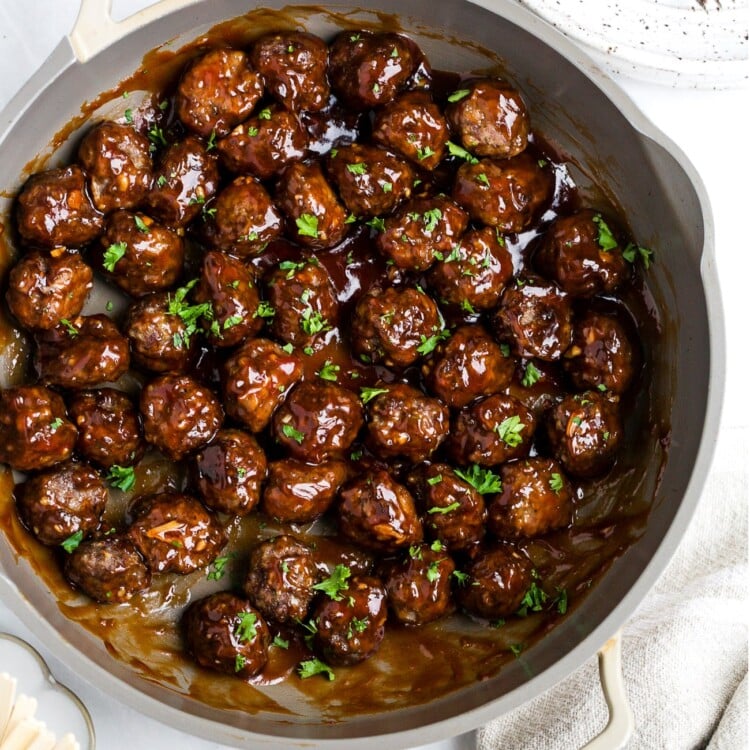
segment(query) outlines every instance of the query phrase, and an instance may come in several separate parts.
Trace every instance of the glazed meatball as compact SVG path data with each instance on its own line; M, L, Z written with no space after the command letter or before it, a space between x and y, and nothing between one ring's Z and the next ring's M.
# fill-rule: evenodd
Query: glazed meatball
M172 460L178 460L188 454L201 448L213 439L220 427L224 416L221 404L212 391L188 376L167 374L159 377L147 384L141 392L140 403L145 439Z
M460 410L455 417L448 443L448 449L454 460L463 465L474 463L483 466L493 466L515 458L526 456L530 449L537 422L536 418L531 411L513 397L501 394L494 394Z
M376 241L379 250L399 268L414 271L423 271L430 267L434 261L449 255L468 225L468 215L459 207L443 195L432 198L420 198L411 200L400 208L397 213L385 220L385 230L378 234Z
M46 383L72 389L87 388L114 381L127 372L130 362L130 356L127 338L121 335L116 326L105 314L81 316L69 321L65 320L56 328L37 334L35 338L37 346L35 364L40 380Z
M329 461L314 465L307 464L291 459L283 459L269 464L268 475L263 492L262 507L266 515L285 523L305 523L313 521L327 511L332 504L341 485L346 481L349 472L346 463L339 461Z
M386 392L376 396L368 405L368 445L378 455L386 459L402 456L413 462L425 460L439 447L448 435L449 425L449 411L439 400L426 396L417 389L405 384L395 384L385 388Z
M513 274L513 262L502 238L492 228L487 227L467 232L451 252L433 266L427 277L428 284L440 300L471 313L490 309L496 306L501 296L503 289Z
M103 227L103 216L95 208L89 196L86 181L86 173L77 165L36 173L28 179L18 197L16 209L17 228L21 237L28 244L51 248L59 246L79 247L92 241L100 235Z
M439 108L426 91L412 91L401 96L377 111L375 117L372 136L377 143L402 155L423 169L432 170L441 162L449 136L447 124Z
M545 276L556 281L562 289L573 296L586 298L603 293L611 293L630 277L630 268L624 258L616 236L612 232L602 215L591 210L584 210L570 216L556 218L544 235L534 257L534 265Z
M342 456L351 446L364 422L362 405L359 399L352 391L332 383L304 382L297 386L276 412L273 419L274 436L293 458L314 463Z
M472 219L505 232L520 232L529 227L551 200L554 188L554 177L551 169L542 166L529 154L524 153L507 160L482 159L477 163L466 162L458 170L453 189L453 199L468 211Z
M248 116L263 94L263 81L260 75L251 68L246 54L239 50L215 49L193 61L183 74L178 84L175 99L177 115L188 129L205 138L225 135Z
M302 364L295 354L286 352L280 345L265 339L254 339L247 342L225 362L223 376L223 402L228 414L255 433L262 430L269 424L274 410L284 399L291 388L302 376Z
M501 467L502 492L494 496L488 506L488 529L499 538L528 538L542 535L551 530L567 526L572 521L573 489L557 461L538 457L508 463Z
M68 459L72 454L77 435L76 429L67 416L64 402L60 396L44 387L27 385L0 390L0 461L19 471L29 471L45 469Z
M413 168L399 156L378 147L355 143L341 147L327 158L327 165L330 176L348 210L358 218L370 218L393 211L399 204L410 197L415 176Z
M288 220L287 230L291 239L307 247L318 249L328 249L340 243L348 232L347 213L324 175L318 162L306 163L298 162L289 166L282 174L276 190L276 201Z
M267 467L266 456L253 436L236 429L225 429L219 431L212 443L201 450L193 459L196 476L196 487L205 505L214 510L237 516L247 515L260 501L261 485L266 475Z
M140 501L134 510L134 520L128 531L128 536L143 556L153 573L175 573L184 575L209 564L215 559L226 544L226 534L218 520L195 499L187 495L166 492L145 498Z
M498 338L509 342L515 354L526 357L535 357L547 361L559 360L570 346L572 335L572 313L569 297L554 284L535 277L523 277L518 279L504 290L499 307L492 319Z
M301 621L306 617L315 594L314 586L319 582L320 576L312 549L292 536L282 535L261 543L252 550L248 568L248 573L243 586L244 592L264 616L278 623Z
M151 575L141 555L128 539L119 536L99 540L83 542L66 559L64 569L65 577L72 585L97 602L105 604L117 604L129 601L135 594L148 588L151 581Z
M306 110L319 111L325 107L330 97L330 90L327 77L328 47L322 39L311 34L295 31L267 34L257 40L252 48L251 59L254 66L263 76L268 92L289 110L294 111Z
M527 146L530 127L528 112L520 93L506 82L498 79L476 79L462 84L462 89L450 98L466 93L446 107L446 116L453 131L457 133L463 146L479 156L505 158L513 157L522 152Z
M367 549L388 553L421 542L423 537L423 531L412 496L406 488L399 484L385 470L377 469L362 474L344 487L339 494L338 514L340 531L345 537Z
M152 165L149 140L132 127L109 121L104 121L93 127L82 140L78 152L78 160L88 173L88 185L94 206L104 214L119 208L134 208L144 199L150 187L152 174Z
M360 298L354 312L351 331L351 345L354 352L364 361L400 368L404 368L415 363L439 339L446 336L440 314L433 300L423 292L412 287L400 289L390 287L384 290L374 288Z
M79 315L93 286L93 272L77 253L64 253L50 255L34 251L24 255L10 271L6 299L10 310L22 326L27 329L48 330L58 325L62 319L72 319Z
M271 639L268 627L261 614L245 599L229 592L220 592L194 602L185 612L182 623L187 650L200 666L225 674L235 674L243 678L251 677L261 671L268 661L268 651Z
M146 449L142 438L137 410L129 397L120 391L108 388L98 390L78 391L71 396L68 402L71 419L78 429L77 452L87 460L107 470L114 465L123 466L130 466L139 461Z
M16 487L15 494L17 511L23 523L41 543L49 546L60 545L74 535L79 534L79 540L97 528L108 498L108 491L103 481L91 467L84 463L68 462L35 475Z
M554 454L569 474L575 477L589 478L602 474L611 467L623 436L623 429L618 407L614 401L596 391L587 391L581 394L567 396L547 414L547 435Z

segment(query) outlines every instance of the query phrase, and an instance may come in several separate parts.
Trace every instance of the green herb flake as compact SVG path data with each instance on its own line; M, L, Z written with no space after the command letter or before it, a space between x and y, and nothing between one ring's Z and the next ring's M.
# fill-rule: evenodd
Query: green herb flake
M372 89L373 93L378 94L380 91L380 86L377 82L373 84Z
M157 183L158 187L164 187L167 183L167 179L165 175L160 175L157 180Z
M287 53L291 54L295 52L294 51L295 49L293 44L289 44L287 48Z
M502 492L502 482L500 476L487 469L483 468L476 464L474 464L466 470L458 469L454 469L455 474L473 487L478 492L483 495L488 494L494 494Z
M155 125L147 132L148 137L151 142L152 151L153 150L160 146L166 147L168 144L162 128Z
M273 639L272 643L279 648L286 650L289 648L289 641L282 638L277 634Z
M426 147L417 149L417 155L419 160L422 161L432 156L436 153L431 147L427 146Z
M357 449L359 450L352 451L350 454L350 460L354 461L358 461L362 458L363 454L363 450L361 449Z
M352 618L350 627L359 634L363 633L366 629L369 623L369 617L360 618Z
M480 173L476 176L475 181L479 183L488 187L490 186L490 183L488 178L486 174L482 172L483 173Z
M369 387L362 387L360 390L360 397L364 405L368 403L375 398L380 395L389 393L389 389L385 388Z
M234 631L235 635L240 642L246 641L250 641L256 637L258 624L258 618L256 614L251 612L241 612L236 615L237 621Z
M337 382L338 376L337 374L341 369L339 365L335 364L329 360L326 360L324 364L316 374L322 379L332 382Z
M521 602L521 606L516 613L519 617L526 617L529 612L538 612L542 610L549 598L545 591L537 585L535 581L532 581Z
M355 34L351 34L350 37L350 41L353 42L358 42L361 38L361 34L357 33Z
M461 303L461 309L466 312L470 314L476 314L476 310L467 299L463 299Z
M543 168L547 166L548 163L546 159L541 158L537 160L537 164L539 168Z
M351 224L355 223L358 219L359 218L352 213L350 213L345 220L344 224Z
M284 352L288 354L292 354L294 349L293 345L290 343L288 343L281 347Z
M438 474L438 475L431 477L427 479L427 484L431 486L434 486L442 482L443 478L441 474Z
M387 193L392 192L393 188L393 184L390 182L383 182L382 184L381 182L381 187L384 193Z
M297 672L302 679L306 679L319 674L327 676L328 680L332 682L335 678L335 675L332 669L326 664L317 658L303 661L299 664Z
M249 126L247 131L247 135L250 137L255 137L259 134L259 129L255 126Z
M542 374L535 366L532 361L526 365L522 379L522 385L527 388L533 386L540 378Z
M563 479L560 473L554 472L556 473L552 473L550 478L548 481L550 487L557 495L563 488L564 484Z
M461 587L465 586L468 582L470 578L469 574L467 574L458 570L453 570L452 575L456 580Z
M299 236L305 236L314 238L318 238L318 220L317 216L305 213L295 220Z
M606 385L605 385L601 383L597 385L597 390L601 392L605 392L608 390Z
M110 469L106 478L110 485L124 492L129 492L135 485L136 480L135 471L133 466L125 467L114 464Z
M246 658L241 654L236 654L234 667L235 673L242 671L246 664Z
M66 330L69 336L73 338L79 335L79 330L66 318L61 318L59 322Z
M304 434L296 429L290 424L284 424L282 427L282 432L285 437L292 439L298 443L298 444L302 444L304 438Z
M408 552L411 559L419 560L423 560L422 548L418 545L410 545Z
M310 336L314 336L321 332L330 328L326 319L319 311L314 311L312 307L308 306L302 313L302 317L300 325L304 333Z
M83 530L79 530L70 536L61 543L61 546L66 553L71 554L76 550L82 541L84 534Z
M628 243L628 244L623 252L623 258L630 263L634 263L639 257L643 265L645 270L648 270L653 260L653 251L648 248L636 245L633 243Z
M218 557L213 561L207 574L207 580L214 581L218 581L222 579L226 573L226 567L232 559L236 557L236 553L231 553L227 555Z
M515 658L519 658L524 648L523 644L510 644L509 649L513 654Z
M351 163L346 165L347 170L352 174L357 175L363 175L367 174L368 169L365 163L360 162L358 163Z
M600 214L595 214L592 220L598 227L598 233L597 242L602 251L607 252L617 247L618 243L608 226Z
M275 316L276 312L273 306L269 302L265 301L261 301L253 315L253 318L272 318Z
M259 112L257 116L259 120L271 120L272 114L270 108L266 107Z
M428 510L428 514L437 514L444 515L449 513L460 508L460 504L458 501L454 501L454 502L448 505L443 507L439 506L433 506Z
M518 415L514 415L503 420L500 424L495 427L495 431L500 439L512 448L516 447L523 442L523 438L521 434L525 427Z
M429 583L433 583L440 577L440 573L439 566L444 558L443 559L434 561L429 565L425 575Z
M183 332L175 334L175 346L180 347L183 343L185 347L189 346L190 338L197 332L201 320L212 321L214 317L212 304L208 302L192 305L186 302L186 298L191 289L195 286L198 280L194 279L186 285L177 289L173 295L168 296L167 314L177 315L183 323L185 328ZM178 339L181 343L177 343Z
M127 244L124 242L119 242L110 245L105 252L103 256L103 265L106 270L111 273L114 272L115 266L120 259L124 256L127 251Z
M225 319L222 326L223 330L227 330L232 328L242 323L243 321L243 317L238 315L233 315Z
M449 155L464 159L470 164L474 165L479 163L479 160L468 151L462 147L450 141L448 141L446 145L448 149Z
M422 217L424 224L424 228L427 233L432 233L438 225L443 216L441 208L434 208L425 212Z
M314 353L314 349L310 346L305 346L303 349L303 353L307 356L312 356Z
M206 150L210 151L216 147L216 133L213 129L208 140Z
M390 57L395 59L399 57L399 55L398 51L396 47L394 47L391 52Z
M150 233L150 228L143 220L140 216L136 215L134 217L134 222L139 232L144 233Z
M51 432L54 433L63 425L63 421L62 419L58 417L50 423L49 427Z
M337 564L330 576L312 587L314 590L323 592L334 601L340 601L344 598L341 592L347 590L349 586L348 580L351 576L351 572L350 568L341 564Z
M558 594L555 600L556 607L559 614L563 615L567 612L568 606L568 597L567 590L558 588L557 590Z
M134 122L133 112L131 108L127 108L124 113L125 119L128 124L133 124Z
M434 351L440 341L450 337L450 332L446 329L442 329L431 336L427 338L423 333L420 338L421 343L417 348L417 352L421 355L426 355Z
M504 357L509 357L510 355L510 348L509 344L505 343L501 344L500 343L500 348L501 352Z
M471 89L458 89L448 96L448 102L453 103L460 101L466 97L471 93Z
M366 222L366 225L379 232L383 232L386 230L385 223L384 219L380 217L374 217L374 218Z

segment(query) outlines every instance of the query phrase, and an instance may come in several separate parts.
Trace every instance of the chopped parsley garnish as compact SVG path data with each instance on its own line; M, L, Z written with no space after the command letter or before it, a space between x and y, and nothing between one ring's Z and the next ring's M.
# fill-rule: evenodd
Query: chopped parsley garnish
M592 220L598 227L598 233L597 242L602 251L607 252L617 247L618 243L608 226L600 214L595 214Z
M434 486L442 482L443 478L441 474L438 474L438 475L431 477L427 479L427 484L431 486Z
M280 270L287 271L286 280L291 280L294 276L296 271L301 269L305 267L307 263L305 260L298 262L288 260L282 261L279 265Z
M375 217L370 220L366 222L366 225L377 231L382 232L386 230L384 219L380 217Z
M427 211L423 214L424 227L426 232L430 233L434 231L442 217L442 211L438 208L434 208Z
M223 323L223 330L227 330L232 328L238 325L243 322L243 317L238 315L234 315L226 318Z
M393 184L390 182L384 182L380 184L383 191L384 193L392 192L393 188Z
M356 42L360 40L361 38L361 34L358 33L350 35L350 41L352 42Z
M295 440L298 444L302 444L304 438L304 434L296 429L290 424L284 424L282 427L282 432L285 437Z
M63 420L62 419L58 417L50 423L50 429L52 433L56 432L63 424Z
M334 601L340 601L344 598L341 592L347 590L349 585L347 581L351 576L351 572L350 568L342 564L338 564L329 577L311 587L315 590L321 591Z
M128 492L134 487L136 479L133 466L125 467L114 464L110 469L106 478L110 485L124 492Z
M439 568L440 562L442 562L444 558L443 559L434 561L429 565L425 575L427 579L430 583L435 582L439 578L440 574Z
M524 648L523 644L510 644L509 649L513 654L518 659Z
M390 57L393 58L397 58L400 56L396 47L394 47L391 52Z
M294 349L293 344L289 343L287 343L282 347L282 350L288 354L292 354Z
M630 263L635 263L636 259L640 258L643 264L644 269L648 270L652 262L653 256L653 251L645 247L639 246L629 242L623 253L623 258Z
M344 224L351 224L355 223L358 219L353 213L350 213L345 220Z
M110 312L114 310L114 305L112 301L108 300L105 305L105 307L106 311Z
M169 104L168 100L163 100L158 104L158 108L162 111L164 111L168 108Z
M211 568L207 574L207 579L213 581L217 581L222 579L226 572L226 568L229 563L236 555L236 553L230 553L230 554L216 558L211 565Z
M522 443L523 439L521 433L525 427L518 415L514 415L503 420L500 424L495 426L495 431L503 442L511 448L516 447Z
M204 195L196 192L195 194L191 196L190 200L188 201L188 205L201 205L205 204L206 200Z
M271 318L275 316L276 312L273 306L269 302L265 301L261 301L253 315L254 318L258 317L261 318Z
M369 387L362 387L360 390L360 397L363 403L366 404L381 394L385 394L389 392L389 389L385 388Z
M133 114L132 109L128 108L129 109L126 109L124 113L125 119L128 124L133 124L134 122Z
M271 110L267 107L266 107L258 113L257 117L261 120L270 120L272 115L271 114Z
M235 627L234 632L239 642L252 640L257 634L258 621L257 614L250 612L241 612L236 615L238 621Z
M360 619L355 617L351 621L347 633L347 638L350 639L353 637L354 632L363 633L366 629L369 623L369 618L365 617Z
M84 534L83 530L79 530L70 536L61 543L61 546L67 554L71 554L76 550L82 541Z
M557 588L558 594L555 600L555 603L559 614L564 614L567 612L568 604L568 597L567 590Z
M428 146L424 148L417 148L417 155L419 160L422 161L434 155L435 155L435 151L430 147Z
M439 506L433 506L428 510L428 514L439 514L444 515L460 508L460 504L458 501L454 501L454 502L448 505L443 507Z
M501 344L500 343L500 348L501 352L504 357L509 357L510 355L510 348L509 344L505 343Z
M448 96L448 102L453 103L460 101L471 93L471 89L458 89Z
M69 336L74 338L79 335L79 331L71 322L71 321L65 318L61 318L60 323L66 330Z
M165 175L160 175L157 180L157 185L160 187L165 187L163 186L167 184L167 179Z
M313 336L329 328L328 322L319 311L314 311L312 307L308 306L302 313L302 317L300 325L305 334Z
M120 242L112 244L108 247L103 256L103 265L105 269L111 273L114 272L115 265L125 254L127 250L127 244L124 242Z
M411 545L408 550L410 558L417 560L422 560L423 556L421 547L418 545Z
M374 83L372 87L372 91L377 94L380 90L380 86L378 82Z
M476 314L476 310L474 308L468 300L469 299L463 299L461 303L461 309L466 312L470 314Z
M487 469L483 468L476 464L474 464L466 470L458 469L454 469L454 473L473 487L481 494L493 494L502 492L502 482L500 476Z
M357 175L362 175L366 174L368 170L366 163L351 163L346 165L347 170L352 174Z
M480 173L476 176L475 181L477 182L488 187L490 186L490 183L488 178L486 174L484 173Z
M452 571L452 575L457 581L460 586L465 586L470 578L469 574L456 570Z
M169 295L167 313L179 316L185 327L184 332L175 334L174 343L176 347L189 346L190 337L198 331L198 324L202 318L211 321L214 317L212 304L208 302L192 305L188 304L185 300L186 296L199 280L195 279L186 285L177 289L173 297Z
M606 385L601 383L597 385L597 390L601 392L605 392L608 390Z
M427 338L423 333L420 338L421 343L417 348L417 352L421 355L426 355L434 351L440 341L450 337L450 332L446 329L442 329L431 336Z
M240 672L246 665L246 658L241 654L236 654L235 659L235 663L234 668L236 673Z
M448 141L446 145L448 149L449 155L461 158L473 165L478 164L479 160L468 151L462 147L450 141Z
M208 140L206 150L209 151L216 147L216 133L213 129Z
M536 368L532 361L526 365L522 379L522 385L527 388L533 386L540 378L542 373Z
M287 53L291 54L294 52L294 48L295 49L293 44L289 44L287 48Z
M272 644L284 650L288 649L289 645L289 641L282 638L277 634L273 639Z
M550 487L557 495L563 488L564 484L563 479L560 473L554 472L556 473L552 473L550 478L548 481Z
M430 545L430 549L434 552L440 552L444 551L444 547L443 543L439 540L434 540Z
M299 236L306 236L314 238L318 238L318 220L317 216L305 213L295 220Z
M259 130L257 127L253 126L249 126L247 131L247 135L250 137L255 137L259 134Z
M154 125L148 132L148 137L151 142L152 150L159 146L168 146L167 141L163 131L160 127Z
M535 581L532 581L521 602L521 606L516 613L519 617L526 617L530 611L535 612L541 611L549 598L545 591L538 586Z
M301 662L298 667L298 673L303 680L313 676L320 674L327 676L328 680L332 682L335 678L335 675L332 669L326 664L317 658L312 659Z
M329 360L326 360L324 364L316 374L322 379L333 382L337 382L337 374L341 369L339 365L335 364Z

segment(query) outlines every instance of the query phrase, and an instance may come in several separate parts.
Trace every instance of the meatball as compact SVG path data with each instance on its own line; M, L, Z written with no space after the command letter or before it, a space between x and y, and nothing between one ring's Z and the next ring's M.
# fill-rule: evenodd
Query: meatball
M346 463L342 461L329 461L314 465L307 464L291 459L283 459L269 464L268 477L263 490L262 508L267 515L284 523L305 523L313 521L327 511L332 504L341 485L346 481L349 472Z
M282 535L262 542L251 551L247 576L243 586L244 592L264 616L278 623L301 621L306 617L315 594L314 586L319 582L320 576L312 549L292 536Z
M37 334L35 338L37 346L35 365L40 379L45 383L73 389L94 387L103 383L115 381L128 371L130 356L127 338L121 335L116 326L105 314L81 316L70 320L64 319L58 327Z
M412 91L401 96L378 110L375 115L372 137L377 143L402 155L423 169L434 170L442 160L449 137L447 123L439 108L428 93L423 91Z
M413 199L399 209L397 213L385 220L385 229L378 234L376 241L379 250L399 268L414 271L424 271L432 265L435 260L443 258L450 253L465 230L468 223L468 214L443 195L435 197Z
M518 278L504 290L499 306L492 319L496 333L500 339L509 341L515 354L526 357L535 357L547 361L559 360L570 346L572 335L572 311L568 296L555 285L535 277Z
M501 394L495 394L464 408L456 414L448 443L448 449L454 460L463 465L474 463L483 466L493 466L515 458L526 456L529 452L537 423L535 415L515 398Z
M269 629L261 614L245 599L229 592L220 592L194 602L184 613L182 623L187 650L200 666L225 674L234 674L247 679L263 669L268 660L268 651L271 639Z
M314 647L327 663L335 666L357 664L373 656L379 648L384 636L387 616L387 597L385 589L380 580L371 576L356 576L351 578L345 591L346 596L337 599L329 598L322 599L315 609L313 619L317 624L317 631L314 637Z
M80 391L73 393L68 403L71 418L78 430L78 437L76 447L77 452L87 460L106 469L116 466L130 466L139 461L145 450L145 445L141 435L138 413L131 399L125 393L109 388Z
M287 228L290 238L304 246L319 249L332 248L343 240L348 230L347 213L340 201L325 177L318 162L307 163L297 162L288 167L281 175L276 191L277 203L288 219Z
M225 362L223 376L223 401L228 415L242 423L252 432L260 432L269 424L274 410L282 402L290 388L302 377L302 364L295 354L286 352L280 345L265 339L254 339L247 342Z
M100 235L103 227L103 216L95 208L89 196L86 183L86 173L77 165L36 173L28 179L17 199L16 213L17 225L20 236L28 244L51 248L59 246L79 247L92 241Z
M263 81L260 75L251 68L246 54L240 50L224 49L215 49L194 60L185 71L179 81L175 97L175 104L178 117L187 128L205 138L225 135L248 116L263 94Z
M405 384L396 384L388 386L368 404L368 444L376 454L386 459L402 456L413 462L425 460L438 448L447 437L449 428L449 411L439 400L426 396L417 389Z
M65 577L70 583L92 599L103 604L117 604L129 601L135 594L148 588L151 581L151 575L141 555L127 538L113 537L104 539L84 542L67 557L64 567Z
M237 516L247 515L260 501L261 485L266 475L267 467L266 456L253 436L236 429L225 429L219 431L211 444L201 450L193 460L197 479L196 487L205 505L214 510Z
M447 337L439 311L433 300L420 290L411 287L400 289L390 287L384 290L374 288L360 298L354 312L351 333L351 345L354 352L364 361L400 368L404 368L415 363L424 354L429 353L439 339Z
M273 418L274 435L280 444L295 458L313 463L319 463L328 459L342 456L351 446L363 424L363 410L360 400L352 391L332 383L304 382L297 386L276 412Z
M630 277L630 267L624 258L617 238L612 232L602 215L591 210L582 210L570 216L556 218L544 235L534 257L534 263L539 272L558 283L562 289L573 296L585 298L604 293L611 293Z
M58 325L62 319L71 319L79 315L93 286L93 272L78 254L65 252L51 255L35 251L25 254L10 271L6 299L10 310L22 326L27 329L48 330Z
M551 169L544 166L526 152L502 161L485 159L475 163L467 162L458 169L453 189L453 199L468 211L472 219L505 232L520 232L529 227L552 198L555 180Z
M582 394L568 395L548 413L547 434L553 453L569 474L575 477L589 478L602 474L611 467L623 436L623 429L618 407L614 401L596 391L587 391Z
M344 487L339 494L338 514L340 531L347 538L364 548L388 553L421 542L423 537L423 531L412 496L406 488L396 482L389 473L381 469L362 474Z
M458 99L447 105L446 116L453 131L457 133L463 146L479 156L503 158L514 157L526 148L530 131L530 122L525 104L519 92L505 81L485 78L462 83L462 88L448 99Z
M166 492L145 498L139 502L134 511L134 520L128 531L128 536L146 560L153 573L175 573L184 575L209 564L215 559L226 544L226 534L218 520L193 497L172 492Z
M104 121L93 127L82 140L78 150L78 160L88 173L88 185L94 206L104 214L119 208L132 208L142 202L150 188L152 175L152 165L149 140L132 127L109 121Z
M356 143L340 147L336 152L332 152L327 159L327 167L330 176L348 210L358 218L370 218L393 211L400 203L410 197L415 176L413 168L400 157L382 148Z
M481 229L468 231L454 248L433 266L427 277L427 282L441 302L454 305L470 313L487 310L495 307L500 299L503 289L513 274L513 262L502 238L493 229L486 227Z
M328 47L322 39L311 34L295 31L266 34L254 43L251 53L251 59L254 66L263 76L268 92L289 110L294 111L308 110L319 111L327 105L330 95L330 90L327 77Z
M68 462L33 476L15 488L16 507L21 521L41 543L50 546L59 545L72 537L79 541L97 528L108 498L108 491L103 481L91 467L84 463Z

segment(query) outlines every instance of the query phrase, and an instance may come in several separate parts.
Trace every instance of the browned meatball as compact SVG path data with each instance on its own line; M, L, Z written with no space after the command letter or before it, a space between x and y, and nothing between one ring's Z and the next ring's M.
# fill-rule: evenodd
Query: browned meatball
M200 666L225 674L235 674L243 678L251 677L261 671L268 661L268 651L271 639L268 627L261 614L245 599L228 592L220 592L194 602L185 612L182 623L187 650Z
M64 252L51 255L34 251L24 255L10 271L6 299L10 310L24 328L31 329L48 330L58 325L62 319L74 319L82 310L93 284L93 272L78 254Z
M554 454L567 472L573 476L587 478L602 474L608 470L613 463L623 436L623 429L618 407L614 401L598 392L588 391L581 394L567 396L548 413L547 433Z
M125 393L109 388L76 392L70 397L68 404L71 418L78 430L76 449L85 459L106 469L110 469L113 465L130 466L140 460L145 450L145 445L142 438L138 414L132 401Z
M271 106L263 109L254 117L237 126L228 136L217 143L217 150L224 166L231 171L241 173L251 173L260 179L267 179L280 172L289 164L304 158L307 150L308 137L295 115L277 106Z
M108 217L106 228L96 255L98 268L108 280L133 297L140 297L152 292L162 291L174 286L182 273L185 254L183 239L176 233L160 225L144 214L136 214L121 210Z
M128 536L146 560L153 573L169 573L186 574L207 565L215 559L226 544L226 534L218 520L195 499L191 496L168 492L147 497L140 501L134 511L135 518L128 532Z
M328 48L323 40L311 34L295 31L267 34L256 41L252 48L251 59L254 66L263 76L269 93L291 111L309 110L318 111L324 108L329 101L330 91L327 76Z
M78 152L78 159L88 174L88 183L93 203L98 210L107 213L119 208L134 208L144 199L150 187L152 174L152 165L149 140L132 127L109 121L104 121L93 127L82 140Z
M557 218L546 232L534 257L534 263L538 270L547 277L556 281L563 290L576 297L590 297L597 294L613 292L630 277L630 268L624 258L617 238L602 215L591 210L582 210L570 216Z
M146 202L153 216L167 225L176 228L184 227L200 214L205 204L217 192L219 181L219 172L216 159L197 138L190 136L180 142L170 145L163 154L158 168L155 172L152 188L147 197Z
M316 564L313 550L292 536L282 535L263 542L253 549L250 556L248 571L243 588L245 593L264 616L279 623L302 621L306 617L315 594L314 587L321 577Z
M108 491L103 481L91 467L84 463L68 462L35 475L15 488L16 505L19 516L24 524L42 544L52 546L61 544L75 535L71 542L77 542L97 528L108 497Z
M513 262L502 238L492 229L487 227L481 229L468 231L454 248L433 266L427 277L428 284L440 300L471 313L490 309L497 305L503 290L513 273Z
M433 170L441 162L449 136L447 124L439 108L428 93L423 91L412 91L401 96L376 112L372 135L374 140L384 147L394 150L424 169Z
M314 638L314 647L327 663L335 666L357 664L374 655L379 648L384 636L387 616L387 597L385 589L380 580L371 576L355 576L350 579L342 597L338 599L326 598L321 600L314 611L313 619L317 624L317 631Z
M295 458L313 463L319 463L330 458L341 457L351 446L364 422L362 405L358 397L352 391L332 383L304 382L297 386L276 412L273 419L274 435L280 444Z
M21 237L27 243L48 248L59 246L77 247L87 244L100 235L103 227L103 216L94 207L89 196L86 183L86 174L79 166L73 165L63 168L53 169L35 174L28 179L18 197L16 209L17 228Z
M432 350L440 339L447 337L438 308L430 297L421 291L411 287L402 289L390 287L384 290L374 288L360 298L354 312L351 333L351 345L354 352L364 361L400 368L407 367Z
M232 128L246 118L263 95L263 81L260 75L251 68L246 54L240 50L216 49L209 52L193 61L183 74L178 84L175 100L177 114L186 127L204 138L226 135Z
M539 163L528 154L523 153L507 160L484 159L475 164L470 162L463 164L457 172L453 190L453 199L466 209L473 219L504 232L520 232L528 227L548 204L553 195L554 179L552 171Z
M399 204L411 196L415 174L413 168L399 156L378 147L355 143L341 147L327 158L327 167L331 178L348 210L358 218L369 218L392 212Z
M197 477L196 486L205 505L214 510L238 516L247 515L260 501L261 485L266 475L267 467L266 456L253 436L236 429L225 429L219 431L212 443L201 450L194 458L194 464Z
M506 82L498 79L477 79L460 84L462 88L449 98L455 100L446 107L446 116L454 132L458 134L463 146L479 156L505 158L512 157L523 151L527 146L530 127L528 112L520 93Z
M87 388L114 381L127 372L130 362L128 341L105 314L80 316L70 321L66 319L56 328L37 334L35 338L37 346L35 365L40 379L45 383L73 389L78 388Z
M270 462L268 469L268 477L263 490L262 508L267 515L282 522L297 523L306 523L314 520L328 510L332 504L341 485L346 481L349 472L346 463L339 461L329 461L315 465L307 464L291 459Z
M302 365L298 357L293 353L288 353L279 345L267 339L254 339L247 342L226 361L224 368L223 389L224 405L229 415L243 424L252 432L259 432L267 426L275 409L284 399L291 388L302 376Z
M513 397L501 394L495 394L474 403L458 412L454 420L448 444L448 449L455 461L463 465L474 463L483 466L492 466L516 458L526 456L530 449L537 422L533 413Z
M84 542L73 551L66 559L64 569L65 576L70 583L95 601L106 604L117 604L129 601L137 593L149 587L151 580L151 575L142 557L133 544L125 537L111 537L104 539Z
M188 454L201 448L214 438L220 427L224 416L221 404L213 392L189 376L168 374L159 377L147 384L141 392L140 403L145 439L172 460L178 460Z
M527 357L535 357L547 361L559 360L570 345L572 336L572 309L567 295L554 284L535 277L519 277L504 290L499 308L492 318L499 339L509 341L515 354Z
M317 249L328 249L340 243L348 232L347 213L324 175L318 162L306 163L298 162L289 166L281 175L276 191L277 203L288 219L287 232L291 239L305 246Z
M494 496L488 506L488 529L499 538L518 538L539 536L555 529L567 526L572 521L573 489L557 461L538 457L508 463L501 467L502 492Z
M449 255L468 225L468 214L443 195L435 197L414 199L405 204L392 216L385 220L385 230L378 234L376 241L379 250L387 257L393 261L398 268L415 271L423 271L432 265L434 261Z
M384 458L392 458L402 456L413 462L425 460L439 447L448 435L449 425L449 411L438 399L430 398L417 389L405 384L395 384L385 387L385 392L377 395L368 405L368 444L375 453Z
M423 531L412 496L406 488L399 484L384 470L378 469L360 475L341 490L338 511L340 532L347 538L365 548L383 552L392 552L422 541Z

